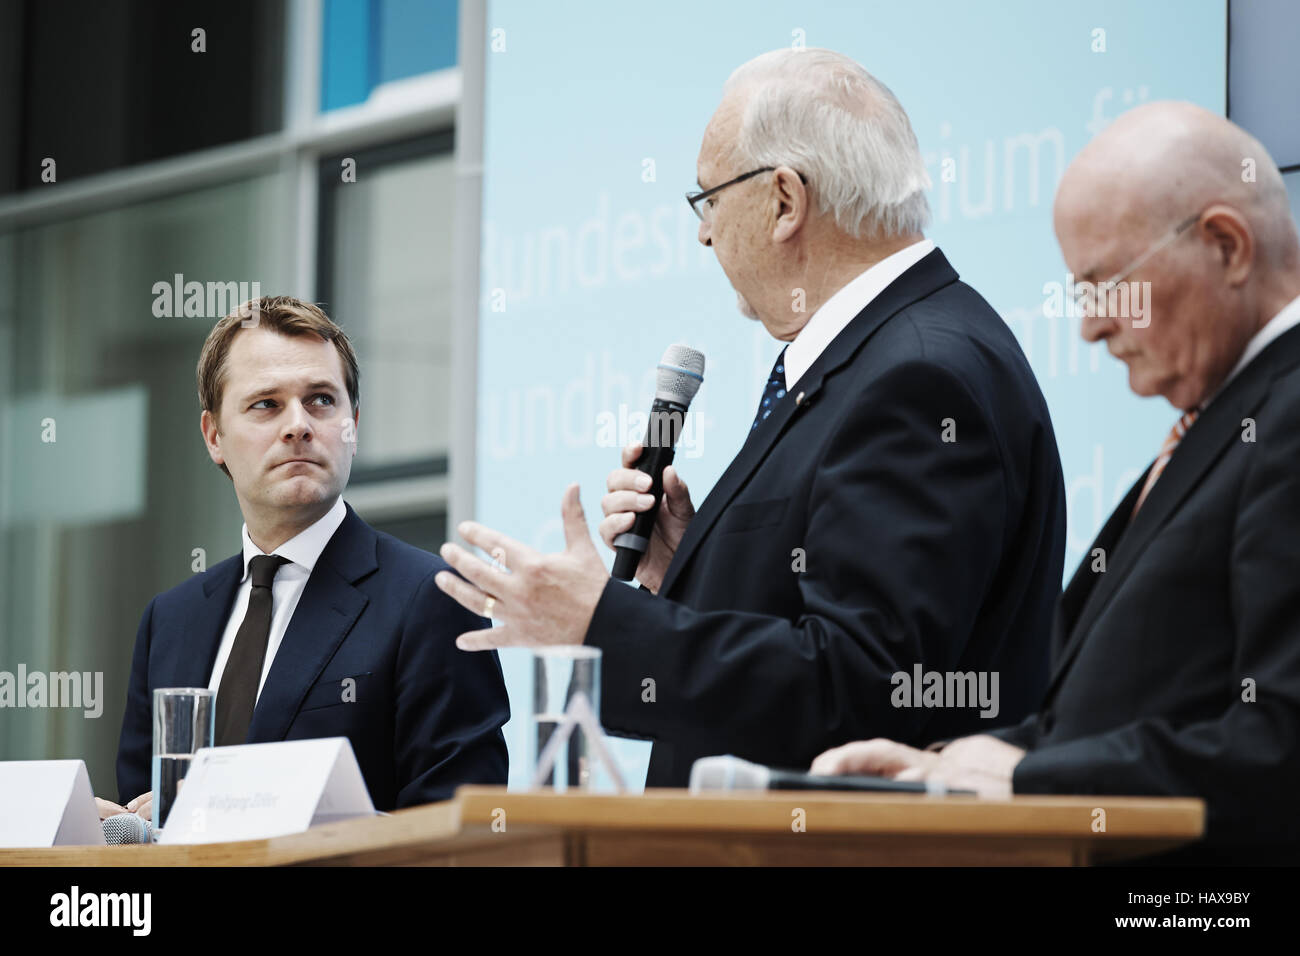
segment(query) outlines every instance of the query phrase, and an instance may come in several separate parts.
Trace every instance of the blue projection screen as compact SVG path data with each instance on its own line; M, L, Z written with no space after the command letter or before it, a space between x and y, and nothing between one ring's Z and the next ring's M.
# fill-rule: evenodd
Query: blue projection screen
M1072 573L1102 520L1149 462L1177 414L1163 399L1140 400L1128 392L1123 364L1078 337L1079 320L1055 307L1067 278L1051 227L1051 201L1064 167L1098 130L1133 104L1160 99L1190 100L1224 114L1226 13L1223 0L1040 2L1035 0L813 3L776 0L708 4L668 0L649 5L572 0L561 5L497 0L488 5L485 150L477 456L477 519L541 550L563 549L559 504L565 485L578 480L594 536L606 477L629 437L641 437L652 394L653 368L667 344L684 341L707 354L707 372L677 458L697 506L741 445L779 344L736 310L735 296L711 251L696 242L697 223L682 195L694 187L699 141L731 70L761 52L785 46L830 47L853 57L893 90L909 113L932 176L932 237L964 279L987 298L1015 331L1048 399L1060 446L1068 497L1067 576ZM502 652L514 717L507 726L512 786L521 786L528 750L523 725L532 701L527 651ZM615 741L628 778L643 782L649 743ZM864 543L862 561L890 560Z

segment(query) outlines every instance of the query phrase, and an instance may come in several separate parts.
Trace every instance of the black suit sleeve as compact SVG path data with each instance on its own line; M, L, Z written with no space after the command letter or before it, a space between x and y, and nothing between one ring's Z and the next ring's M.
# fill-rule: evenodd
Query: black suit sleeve
M1300 838L1300 823L1290 804L1300 786L1300 590L1296 575L1300 559L1300 433L1294 421L1276 422L1271 431L1261 416L1252 465L1241 490L1236 529L1228 566L1235 635L1205 635L1203 640L1233 640L1233 670L1224 676L1223 710L1215 719L1182 722L1164 717L1138 720L1102 733L1030 751L1014 772L1013 791L1025 793L1095 793L1199 796L1207 802L1207 840L1256 844L1262 836ZM1253 682L1255 701L1246 700L1246 680ZM1188 634L1189 653L1193 653L1198 635Z
M118 804L123 805L151 789L152 725L152 708L148 684L149 659L152 636L152 623L155 601L151 600L141 618L134 647L116 767L118 790Z
M797 573L804 611L796 620L737 611L701 612L613 581L606 586L588 631L586 642L604 649L602 719L614 731L652 736L687 737L708 753L731 753L774 765L805 766L822 750L858 738L881 736L922 744L928 710L893 707L891 676L922 661L927 669L951 669L962 653L1002 551L1006 514L1003 462L986 418L962 382L951 372L926 361L900 365L865 387L823 446L806 508L805 570ZM945 419L952 419L956 441L944 441ZM643 699L646 679L654 679L654 702Z
M1033 747L1038 737L1038 727L1039 715L1031 714L1019 723L1008 727L992 730L987 733L1011 745L1026 749Z
M457 635L490 626L490 622L467 611L435 586L434 575L449 566L442 562L420 584L406 612L397 659L394 741L398 808L449 799L458 785L470 783L505 785L508 774L508 755L501 727L509 718L509 703L497 652L463 652L454 645Z

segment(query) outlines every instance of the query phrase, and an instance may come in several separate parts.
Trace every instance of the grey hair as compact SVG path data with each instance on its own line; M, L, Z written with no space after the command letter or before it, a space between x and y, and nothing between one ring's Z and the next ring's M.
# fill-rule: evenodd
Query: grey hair
M891 91L851 58L827 49L780 49L756 57L735 70L725 84L724 95L743 88L748 92L734 149L738 161L757 167L787 165L805 176L823 213L831 211L839 228L853 237L890 237L920 232L930 220L930 210L926 192L932 185L907 114Z

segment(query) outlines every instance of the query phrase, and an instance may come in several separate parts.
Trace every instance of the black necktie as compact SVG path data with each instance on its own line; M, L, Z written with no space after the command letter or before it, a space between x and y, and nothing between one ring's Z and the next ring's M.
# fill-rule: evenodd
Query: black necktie
M220 682L216 702L215 745L226 746L245 743L253 714L267 649L272 615L272 584L279 567L289 560L279 555L257 555L250 560L251 585L247 611L237 633Z
M786 395L784 359L787 348L783 348L777 358L764 390L751 430L757 429L762 421L768 418L778 401Z

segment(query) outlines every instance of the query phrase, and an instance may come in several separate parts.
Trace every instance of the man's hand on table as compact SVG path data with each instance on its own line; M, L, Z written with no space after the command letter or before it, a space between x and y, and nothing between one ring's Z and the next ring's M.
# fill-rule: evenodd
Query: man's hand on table
M133 812L147 820L151 819L152 811L152 790L136 797L123 807L111 801L96 797L96 802L101 822L109 817L128 812Z
M813 760L810 772L817 775L867 774L889 777L902 781L921 781L938 783L950 790L970 790L986 798L1006 798L1011 796L1014 770L1025 754L1024 750L989 735L976 735L955 740L938 751L925 751L881 738L852 742L826 751Z

